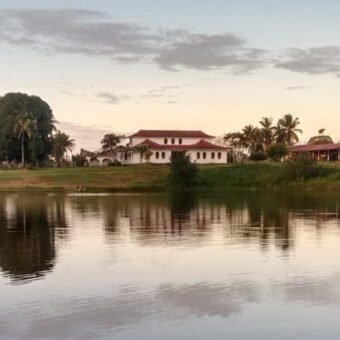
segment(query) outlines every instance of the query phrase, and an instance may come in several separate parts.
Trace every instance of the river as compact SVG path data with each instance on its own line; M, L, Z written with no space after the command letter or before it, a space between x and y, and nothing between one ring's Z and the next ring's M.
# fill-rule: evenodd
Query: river
M0 193L0 339L240 339L340 339L340 333L340 197L321 194L312 196L304 195L233 192L224 195L216 194L128 194L124 195L112 194L30 194Z

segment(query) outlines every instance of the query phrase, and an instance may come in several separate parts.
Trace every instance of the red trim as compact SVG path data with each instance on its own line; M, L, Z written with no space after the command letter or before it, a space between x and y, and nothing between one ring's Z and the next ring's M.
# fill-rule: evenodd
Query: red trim
M207 134L199 130L139 130L138 132L128 137L141 137L150 138L161 137L159 138L165 137L169 138L173 137L177 137L177 138L181 137L198 138L214 138L216 137Z
M291 147L290 150L292 152L304 152L321 151L336 150L340 150L340 143L330 143L328 144L307 145L302 145Z
M137 145L141 145L144 144L146 145L151 149L173 150L187 151L192 150L227 150L231 148L224 147L217 145L211 143L204 140L200 140L200 141L194 144L186 145L173 145L169 144L165 145L159 144L155 142L148 139L147 139Z

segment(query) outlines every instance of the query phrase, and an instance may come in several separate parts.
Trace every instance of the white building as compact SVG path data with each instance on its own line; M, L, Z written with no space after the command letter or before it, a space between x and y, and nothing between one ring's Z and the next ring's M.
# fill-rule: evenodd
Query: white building
M172 152L183 152L190 157L191 161L198 164L223 164L227 163L228 148L212 143L215 137L207 134L201 131L162 130L161 130L139 130L138 132L128 137L130 142L124 147L119 147L114 158L109 152L103 152L99 154L94 158L92 157L90 164L95 165L104 166L116 160L120 161L123 165L146 163L162 164L169 163ZM146 145L151 152L151 156L147 159L136 152L136 146Z

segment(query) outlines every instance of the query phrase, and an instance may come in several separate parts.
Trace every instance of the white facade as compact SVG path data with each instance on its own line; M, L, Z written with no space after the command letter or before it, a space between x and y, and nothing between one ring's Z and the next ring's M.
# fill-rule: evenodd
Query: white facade
M228 148L213 144L214 137L206 134L201 131L178 131L156 130L141 130L129 137L129 144L124 148L117 149L116 155L113 157L106 152L101 153L94 157L88 159L90 166L107 166L117 161L124 165L147 163L158 164L166 164L170 162L172 152L185 152L190 158L193 163L202 164L227 164ZM152 153L149 159L144 158L136 151L135 147L144 143Z

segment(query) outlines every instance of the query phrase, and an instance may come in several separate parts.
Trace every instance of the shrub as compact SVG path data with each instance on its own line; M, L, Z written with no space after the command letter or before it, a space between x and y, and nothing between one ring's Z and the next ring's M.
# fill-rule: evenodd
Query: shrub
M272 144L267 147L267 153L268 157L275 161L279 161L288 154L288 149L286 145L282 143L275 143L277 144Z
M267 154L262 151L258 151L251 153L251 154L249 158L250 160L255 161L263 161L267 159Z
M314 160L307 154L300 154L295 156L285 164L287 176L290 179L301 181L308 179L317 177L322 175L321 170L317 165L315 160Z
M186 156L184 152L172 152L171 156L170 165L170 177L171 181L174 185L184 187L193 185L195 181L197 173L197 166L190 161L190 157Z
M79 154L73 155L72 156L72 162L75 162L77 167L81 167L85 165L86 161L86 159L84 155L80 153Z

